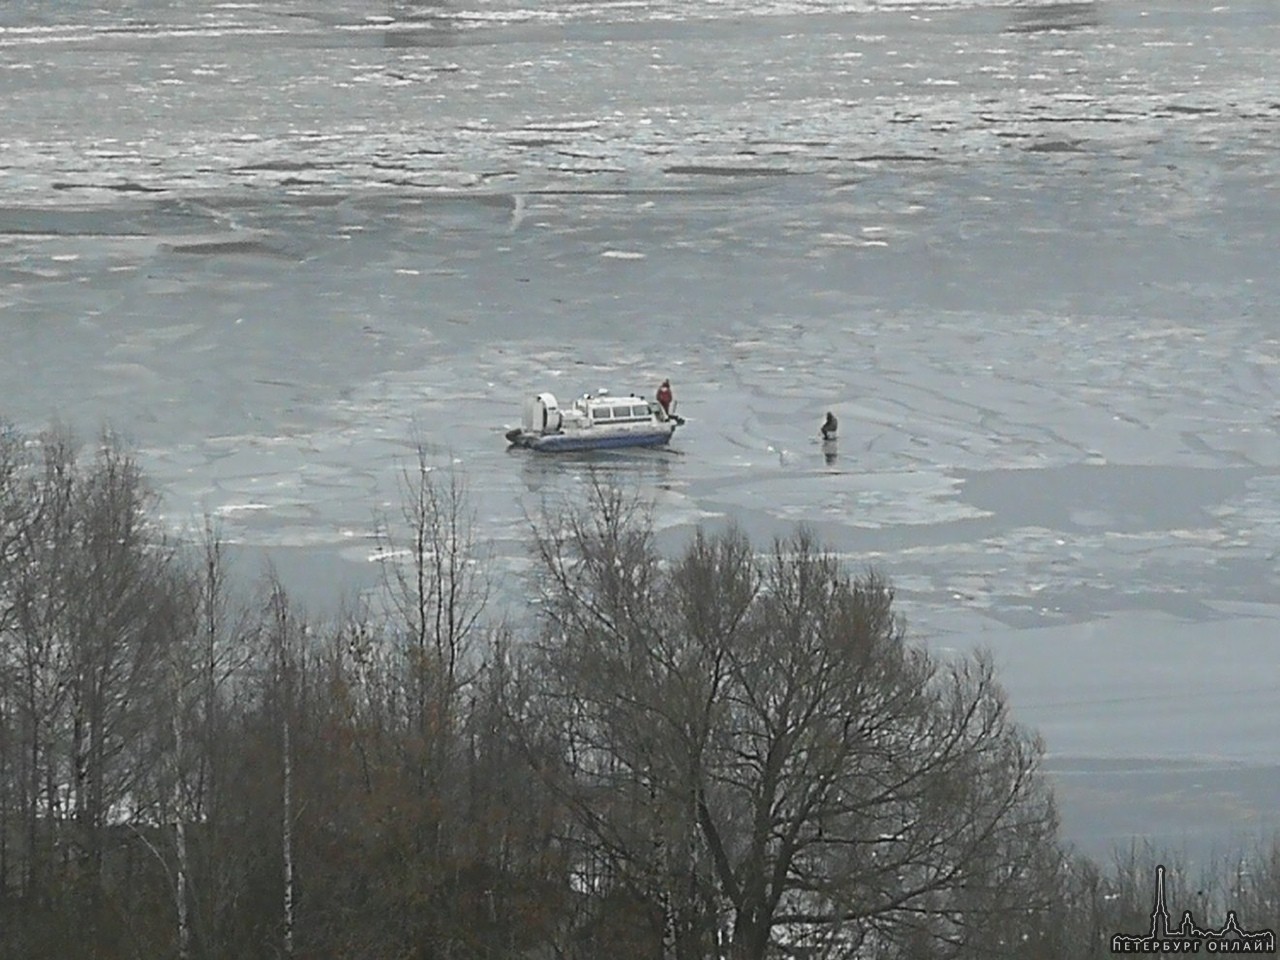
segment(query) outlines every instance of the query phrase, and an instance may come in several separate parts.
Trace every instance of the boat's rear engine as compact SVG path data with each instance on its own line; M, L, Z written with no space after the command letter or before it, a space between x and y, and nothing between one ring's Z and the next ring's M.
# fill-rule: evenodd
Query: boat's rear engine
M526 432L539 434L554 433L560 429L562 417L554 394L544 392L527 399L523 411L523 426Z

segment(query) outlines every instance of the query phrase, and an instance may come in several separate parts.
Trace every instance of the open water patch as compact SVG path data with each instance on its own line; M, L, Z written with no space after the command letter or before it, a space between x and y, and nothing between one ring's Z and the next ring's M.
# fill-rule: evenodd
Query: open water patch
M1072 464L1021 470L956 471L965 480L960 498L973 506L993 513L1009 526L1045 525L1058 529L1104 530L1115 533L1174 530L1216 525L1214 511L1223 504L1242 497L1259 471L1236 467L1202 468L1168 465L1143 466L1116 464L1096 465Z

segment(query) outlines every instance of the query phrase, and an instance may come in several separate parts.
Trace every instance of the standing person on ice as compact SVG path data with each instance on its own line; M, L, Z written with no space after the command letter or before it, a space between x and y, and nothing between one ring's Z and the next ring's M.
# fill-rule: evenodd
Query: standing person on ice
M673 393L668 379L664 379L657 392L656 397L657 402L662 409L664 419L670 416L671 412L671 406L673 402Z

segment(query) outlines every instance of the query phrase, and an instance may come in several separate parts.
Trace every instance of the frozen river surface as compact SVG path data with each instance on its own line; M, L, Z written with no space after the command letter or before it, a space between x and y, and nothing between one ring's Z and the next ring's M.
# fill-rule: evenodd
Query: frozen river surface
M894 582L913 635L940 649L992 648L1020 717L1045 735L1070 837L1094 853L1134 834L1202 851L1280 827L1280 127L1280 4L1263 0L971 4L796 0L667 2L308 2L49 4L26 0L0 9L0 415L32 429L58 418L89 435L107 421L136 444L176 526L209 511L255 556L267 555L305 599L359 588L373 579L372 513L389 500L415 431L438 458L462 463L501 570L520 572L528 512L581 489L589 462L506 452L502 434L530 389L648 391L669 375L689 423L668 453L603 458L596 464L657 500L657 520L673 544L695 524L734 518L760 539L807 520L858 568L874 564ZM829 463L815 436L825 409L841 417L839 452Z

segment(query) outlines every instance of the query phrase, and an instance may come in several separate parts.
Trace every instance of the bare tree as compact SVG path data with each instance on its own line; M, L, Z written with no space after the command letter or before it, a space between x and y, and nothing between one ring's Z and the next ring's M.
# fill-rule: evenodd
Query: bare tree
M21 751L5 749L6 786L12 784L25 825L19 849L22 896L54 910L61 901L89 941L105 947L112 935L102 928L106 864L117 825L150 816L148 787L160 746L154 721L169 714L160 708L166 646L173 622L171 608L186 590L172 553L148 517L153 499L134 461L114 438L105 435L92 459L81 457L71 436L53 430L43 436L7 445L0 472L0 639L1 711L10 719L0 737L6 747L22 745ZM109 925L118 933L122 927L118 913ZM3 830L7 860L10 829Z
M989 662L979 657L941 663L906 643L887 586L873 575L854 579L803 530L759 560L739 532L697 537L679 560L668 565L656 553L642 506L596 483L589 511L564 517L538 537L538 547L548 578L548 628L541 650L544 690L537 722L562 742L561 786L591 842L658 911L654 935L680 956L703 956L722 916L732 957L757 960L774 948L904 957L927 943L930 956L958 955L996 909L1032 911L1030 875L1056 827L1053 807L1038 775L1039 744L1013 725Z
M68 570L69 595L60 634L66 650L68 696L70 817L74 826L74 852L90 938L104 918L103 874L109 831L137 804L158 750L154 721L163 694L172 591L182 589L172 565L173 550L150 524L152 497L137 465L114 438L107 435L81 478L75 501L75 547Z
M13 720L14 780L23 822L20 894L38 901L49 895L64 797L60 746L65 740L65 707L68 691L65 626L70 595L69 576L76 547L76 494L78 474L74 445L67 434L51 432L26 447L6 477L5 597L3 654Z
M300 634L305 632L305 625L296 623L284 587L273 575L271 579L267 621L270 681L279 715L280 802L282 893L281 918L281 954L287 958L293 957L295 944L296 865L294 843L295 794L294 717L296 698L297 667L304 652L298 650Z
M8 423L0 421L0 903L6 901L10 886L11 836L15 831L17 759L15 733L17 728L16 691L14 665L4 653L12 638L9 629L16 607L15 591L18 574L16 563L20 555L28 510L24 478L28 463L21 434Z
M489 596L489 583L477 541L465 478L455 467L433 468L425 445L417 443L415 460L401 471L400 517L395 521L383 518L377 528L385 589L394 617L392 632L400 638L406 698L412 712L410 723L417 736L416 763L424 790L436 789L427 782L442 769L443 753L454 738L460 693L471 679L475 645L482 635L482 619Z
M244 616L231 623L222 541L212 519L206 515L197 554L183 568L170 593L172 601L167 661L168 763L165 770L170 781L160 787L157 806L168 808L157 820L172 825L173 857L171 867L179 960L190 957L197 924L210 928L210 918L225 900L214 855L205 854L201 880L196 879L188 828L195 826L207 852L219 850L218 785L223 765L218 754L229 749L220 723L226 686L247 664ZM163 710L158 710L157 722L163 725Z
M427 669L440 675L440 692L447 697L455 693L489 596L489 583L483 567L465 478L453 464L442 469L433 468L425 445L417 443L414 462L403 468L400 479L400 516L397 522L383 520L378 526L384 581L413 653ZM424 688L418 695L424 699L429 693Z
M222 841L227 831L222 809L227 793L220 788L236 745L228 727L235 696L248 685L251 625L246 614L233 615L227 593L222 544L212 521L206 517L201 539L193 548L165 553L169 561L150 575L150 614L157 637L152 687L137 703L141 714L128 761L135 766L126 810L116 810L112 822L131 829L133 844L149 853L171 893L172 928L155 923L143 924L131 934L136 938L173 933L179 960L209 950L218 939L217 928L242 884L229 871L232 858ZM262 637L271 632L253 624Z

